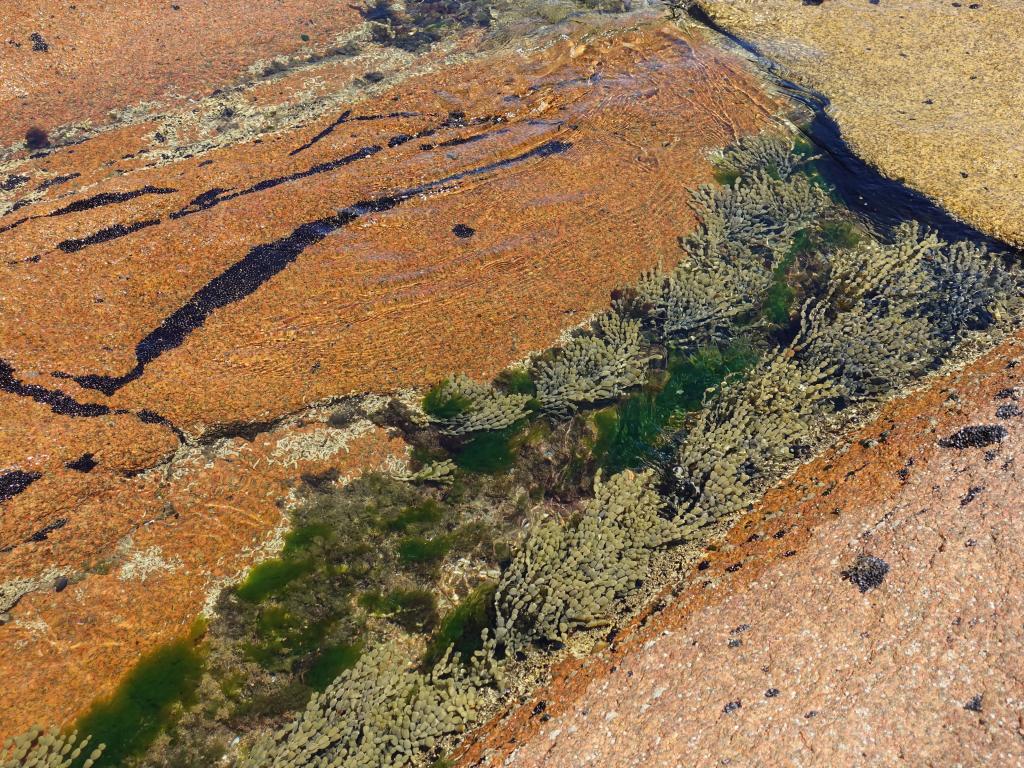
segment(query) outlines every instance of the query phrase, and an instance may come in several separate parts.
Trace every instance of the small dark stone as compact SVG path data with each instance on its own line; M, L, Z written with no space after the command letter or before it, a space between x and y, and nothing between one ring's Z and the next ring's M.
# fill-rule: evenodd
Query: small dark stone
M533 707L533 715L538 715L542 713L546 710L546 701L541 700Z
M726 704L723 708L723 713L729 714L741 708L742 704L741 700L734 700Z
M725 569L727 572L732 573L737 571L742 568L742 563L738 562L729 566Z
M47 148L50 144L48 136L45 130L36 126L32 126L26 131L25 136L26 145L29 149L36 150Z
M794 550L791 550L784 552L782 556L785 557L791 557L797 554L798 553Z
M453 234L460 238L471 238L475 233L475 229L463 223L460 223L455 225L452 229Z
M50 49L47 43L40 33L36 32L30 35L30 39L33 43L32 50L36 52L46 52Z
M982 710L982 704L983 696L979 694L971 698L963 707L966 710L980 713Z
M364 73L363 78L371 83L379 83L385 79L384 73L377 71L372 71Z
M1007 436L1007 430L999 425L972 425L963 428L949 437L940 439L938 443L941 447L962 450L968 448L983 447L1000 442Z
M747 631L751 628L749 624L744 623L730 630L730 635L736 635L741 634Z
M742 646L742 640L738 638L728 640L728 648L736 648Z
M995 396L998 399L1011 399L1015 400L1019 399L1019 393L1017 388L1004 388L997 392Z
M773 687L766 690L765 694L764 694L766 698L773 698L779 695L780 692L779 689Z
M1018 406L1014 404L1005 404L998 407L995 413L996 417L1002 419L1006 419L1023 415L1024 414Z
M697 571L702 571L707 570L710 566L709 560L702 560L697 566Z
M862 594L881 585L890 568L884 560L876 557L865 555L859 555L852 566L841 572L841 577L857 586Z
M56 592L61 592L68 586L69 582L68 578L64 576L61 576L56 579L54 587Z
M787 533L787 529L781 528L773 534L773 538L780 539L784 537Z
M815 710L811 710L804 714L805 719L811 719L817 716L818 712Z

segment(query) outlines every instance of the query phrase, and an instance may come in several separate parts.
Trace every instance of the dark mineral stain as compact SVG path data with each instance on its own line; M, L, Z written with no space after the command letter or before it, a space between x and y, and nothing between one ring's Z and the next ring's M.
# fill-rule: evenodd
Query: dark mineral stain
M841 572L841 577L858 587L862 594L881 585L890 568L884 560L873 556L859 555L853 565Z
M42 475L36 472L27 472L20 470L13 470L0 474L0 502L7 501L25 490L34 482L39 479Z
M1007 436L1007 430L999 425L971 425L963 428L949 437L940 439L938 443L941 447L959 449L983 447L1000 442Z
M453 188L459 181L493 172L531 159L547 157L567 152L573 144L560 140L551 140L514 157L457 173L384 196L356 203L341 210L335 215L302 224L285 237L253 247L245 256L201 288L180 308L169 316L136 346L137 365L129 372L120 376L90 374L70 377L81 386L97 390L109 395L142 375L146 365L167 351L179 347L191 332L202 325L214 311L251 295L265 282L296 260L305 250L338 230L367 215L388 211L423 193Z
M78 472L87 473L94 469L98 464L92 453L86 453L77 459L68 462L64 465L68 468Z

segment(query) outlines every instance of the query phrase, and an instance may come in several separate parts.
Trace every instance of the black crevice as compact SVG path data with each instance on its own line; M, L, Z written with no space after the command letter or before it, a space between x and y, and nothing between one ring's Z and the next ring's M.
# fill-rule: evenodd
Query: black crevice
M149 194L163 195L173 193L178 190L170 188L147 185L142 188L125 192L112 192L102 193L78 200L72 202L47 214L48 218L92 209L103 206L125 202Z
M328 136L340 125L350 120L357 121L366 121L420 116L420 113L414 112L396 112L380 115L364 115L351 118L351 110L345 110L335 121L322 130L306 143L288 153L291 157L307 149Z
M349 164L372 156L381 151L382 147L378 145L370 145L359 149L352 153L343 157L317 164L305 170L282 176L263 180L245 189L234 192L220 188L214 188L197 196L184 208L169 214L172 220L210 209L221 203L278 186L285 183L332 171Z
M64 240L57 244L58 248L67 253L73 253L89 246L100 244L161 223L161 219L148 219L134 222L126 225L119 223L103 229L82 238Z

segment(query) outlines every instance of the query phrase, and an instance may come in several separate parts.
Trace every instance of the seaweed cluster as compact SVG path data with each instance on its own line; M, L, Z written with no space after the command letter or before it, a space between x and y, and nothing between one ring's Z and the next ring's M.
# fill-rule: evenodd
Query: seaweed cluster
M663 501L653 487L653 472L636 473L626 470L603 483L599 474L594 483L594 498L584 504L579 516L567 525L554 519L538 523L503 574L496 593L497 637L511 653L532 642L563 642L571 631L609 625L614 618L617 601L637 588L637 582L646 578L652 552L676 537L676 527L662 516Z
M441 738L458 732L477 720L484 702L480 690L501 683L501 670L493 655L494 640L488 640L467 665L453 660L448 653L427 673L417 670L399 650L388 643L363 656L355 667L342 673L324 692L316 694L299 716L273 736L263 734L237 764L239 768L347 768L357 766L408 766L435 747Z
M474 381L464 374L457 374L442 382L430 391L424 400L424 410L444 435L463 435L471 432L501 430L517 422L528 414L531 398L530 394L503 393L491 386Z
M88 752L89 737L79 740L76 731L65 735L54 728L46 732L39 728L33 728L23 734L7 740L0 750L0 768L69 768L74 763L84 768L90 768L103 752L103 744ZM83 762L76 763L81 757Z
M594 332L576 336L554 353L552 359L543 359L537 363L534 376L537 389L537 397L545 412L563 417L578 409L581 404L591 404L616 398L631 388L645 383L648 363L658 356L650 352L638 321L626 318L615 312L601 314L594 324Z

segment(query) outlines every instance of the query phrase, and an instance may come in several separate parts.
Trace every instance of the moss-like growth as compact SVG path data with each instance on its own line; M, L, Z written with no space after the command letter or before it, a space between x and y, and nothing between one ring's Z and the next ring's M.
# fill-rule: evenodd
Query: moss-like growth
M578 521L570 527L552 519L535 525L501 580L496 594L497 638L513 651L535 641L562 641L573 630L602 626L609 623L620 600L638 587L638 581L646 578L649 560L655 548L665 545L676 536L675 526L661 515L664 503L653 489L653 474L625 471L602 483L600 476L595 480L595 498L584 505Z

